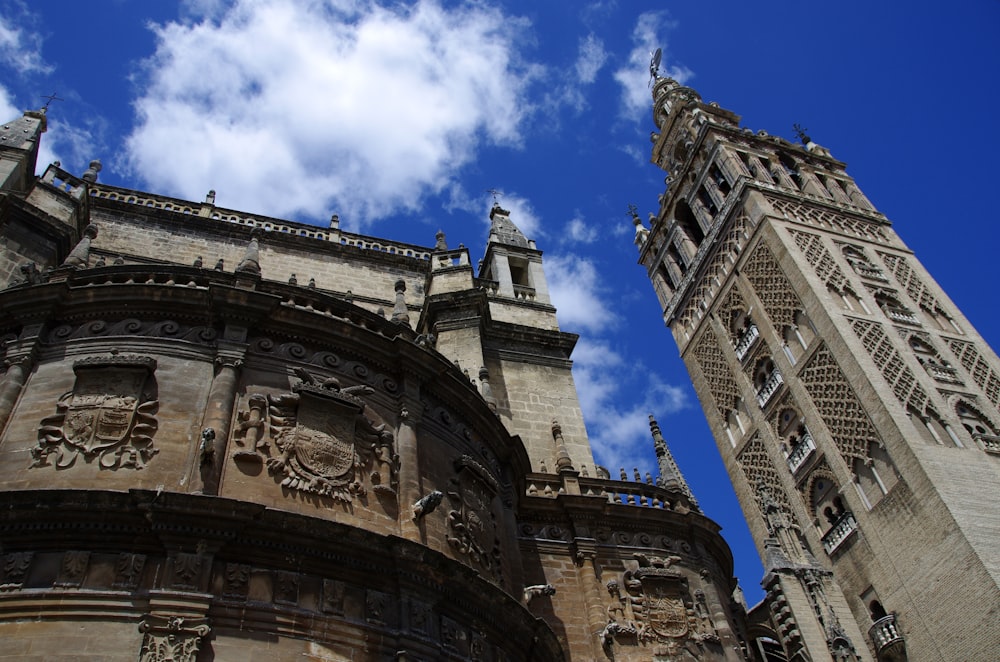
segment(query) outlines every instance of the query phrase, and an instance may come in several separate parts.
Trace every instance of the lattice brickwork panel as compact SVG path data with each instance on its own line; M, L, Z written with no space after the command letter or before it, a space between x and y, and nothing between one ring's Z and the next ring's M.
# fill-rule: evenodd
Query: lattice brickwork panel
M901 256L878 252L880 257L889 270L904 287L911 299L924 309L931 312L945 312L936 299L910 266L906 259Z
M747 310L746 304L738 288L733 286L718 310L718 317L732 335L732 322L735 316Z
M888 236L883 227L873 222L850 218L836 212L816 206L809 206L793 201L772 198L770 202L775 209L783 214L786 219L869 240L887 242Z
M801 372L800 378L831 434L836 445L850 465L855 458L868 459L868 444L881 442L876 429L828 348L824 344L815 354Z
M972 377L974 382L983 390L991 403L1000 410L1000 378L997 374L982 357L973 343L952 339L947 339L948 344L962 365Z
M718 241L719 247L704 273L698 286L682 312L678 317L679 324L691 331L695 322L701 318L710 305L710 301L715 289L725 280L754 227L749 216L742 212L734 220L727 233Z
M741 451L737 459L750 487L754 491L758 506L762 512L764 510L761 497L761 486L765 487L774 499L786 513L791 514L792 512L787 496L781 485L778 473L766 451L763 442L758 434L754 434Z
M929 395L918 382L916 377L893 346L880 324L860 319L850 319L851 326L882 373L891 386L894 394L901 403L912 407L918 412L924 413L929 403Z
M814 268L818 276L837 292L843 294L848 281L846 276L837 264L828 250L823 245L822 240L818 235L793 230L789 230L796 244L804 254L807 260Z
M718 338L709 327L702 336L695 348L693 353L705 377L714 400L721 416L725 419L733 408L739 395L739 391L731 370L724 357L719 345Z
M766 244L760 243L745 264L742 271L753 287L772 323L775 329L780 331L786 327L794 324L796 311L802 308L801 302L793 291L789 282Z

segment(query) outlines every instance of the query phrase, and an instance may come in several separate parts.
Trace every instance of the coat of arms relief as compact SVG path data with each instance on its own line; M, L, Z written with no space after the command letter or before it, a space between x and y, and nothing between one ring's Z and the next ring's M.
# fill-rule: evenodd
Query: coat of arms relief
M398 459L394 451L394 435L361 396L375 392L370 386L342 387L336 378L319 379L300 369L297 373L301 379L289 393L248 395L245 410L239 412L235 432L236 443L243 448L232 455L237 463L264 464L286 489L325 496L347 504L371 491L396 498Z
M623 571L620 581L613 578L607 585L611 601L607 609L608 623L600 635L605 648L610 648L614 643L652 646L654 654L674 660L693 660L701 658L701 648L708 644L718 644L720 640L711 621L703 592L698 589L692 597L687 578L678 570L671 567L682 560L680 556L652 557L642 554L635 554L639 566Z
M54 454L56 468L63 469L72 466L81 456L87 463L96 462L101 469L135 468L141 470L158 451L152 438L158 426L155 416L158 406L154 376L157 361L150 357L113 353L109 356L93 357L78 360L72 365L76 378L73 390L61 396L56 405L57 413L40 421L37 446L31 449L32 467L46 466Z

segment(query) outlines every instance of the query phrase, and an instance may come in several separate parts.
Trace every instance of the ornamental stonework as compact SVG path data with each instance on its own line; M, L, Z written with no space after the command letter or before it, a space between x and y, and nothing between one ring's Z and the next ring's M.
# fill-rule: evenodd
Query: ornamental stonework
M451 505L447 514L448 533L447 541L457 554L468 559L473 565L485 571L487 575L498 581L502 581L500 563L499 515L497 509L499 485L484 467L469 456L462 456L453 462L457 475L451 479L447 495Z
M139 655L139 662L195 662L203 639L212 630L206 618L190 618L152 614L148 614L143 617L138 629L144 634Z
M286 489L325 496L347 504L371 491L395 500L399 459L395 456L393 434L361 396L372 394L375 390L368 386L341 387L337 378L318 379L300 369L301 381L294 386L291 393L249 395L244 410L238 413L234 434L236 445L242 447L232 455L238 464L266 466Z
M122 468L141 469L160 451L155 447L153 438L158 426L155 415L158 409L154 373L157 363L151 357L115 354L109 356L93 357L79 360L72 364L76 379L73 389L62 396L56 404L56 413L42 420L39 428L37 446L31 449L32 467L43 467L52 464L58 469L67 469L81 459L87 463L96 463L100 469L114 470Z
M610 600L607 607L607 624L599 635L605 651L611 653L614 646L642 646L650 648L653 656L676 660L695 660L704 658L707 646L718 650L720 639L710 619L704 592L698 589L692 594L688 580L681 571L674 567L683 560L680 556L655 557L644 554L635 554L636 561L618 577L610 580L606 586Z

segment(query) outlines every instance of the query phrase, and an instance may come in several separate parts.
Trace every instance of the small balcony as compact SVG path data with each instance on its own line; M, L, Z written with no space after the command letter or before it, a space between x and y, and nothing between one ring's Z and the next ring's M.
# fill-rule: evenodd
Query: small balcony
M798 443L795 444L786 458L787 465L792 474L795 474L804 464L809 457L815 452L816 448L814 441L809 433L805 432L801 437Z
M905 642L897 627L895 614L889 614L875 622L869 629L869 635L874 645L878 660L885 660L898 659L898 655L905 647Z
M882 309L890 320L897 322L911 325L920 326L920 322L914 313L906 309L893 306L885 305Z
M857 274L864 278L886 282L888 282L888 279L880 268L877 267L868 263L857 260L851 260L850 263Z
M759 407L763 409L778 390L783 383L783 377L776 368L771 374L763 385L758 391L756 397Z
M988 453L995 454L1000 454L1000 437L993 435L978 433L974 433L973 438L982 445L983 449Z
M759 331L756 325L751 324L739 340L735 346L735 352L738 360L743 361L749 351L754 345L759 337Z
M948 365L928 360L924 360L923 365L928 374L933 378L938 381L955 384L961 384L963 383L958 374L957 369Z
M828 555L832 555L858 528L856 520L851 512L844 512L833 526L822 538L822 542L824 549Z

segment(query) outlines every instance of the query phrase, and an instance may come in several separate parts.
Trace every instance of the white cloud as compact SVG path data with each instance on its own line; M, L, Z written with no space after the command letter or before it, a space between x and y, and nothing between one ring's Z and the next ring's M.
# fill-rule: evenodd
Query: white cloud
M21 3L13 2L5 9L6 15L0 15L0 62L20 74L41 73L49 73L53 68L45 62L41 54L42 36L26 26L17 25L11 15L17 13L21 21L33 22L35 18L27 12Z
M573 331L582 330L597 332L611 328L619 320L609 304L611 293L603 283L597 268L592 260L576 255L546 255L544 266L551 299L557 310L557 317L562 328Z
M425 195L446 190L483 143L518 146L523 118L532 110L525 92L537 70L519 63L515 41L524 23L478 3L446 10L432 0L387 9L366 1L289 3L277 0L240 0L216 22L155 26L158 48L145 67L149 77L136 104L137 126L127 141L129 164L151 187L181 196L197 198L210 188L218 189L220 205L253 209L276 215L321 218L336 210L349 228L403 210L418 209Z
M580 217L577 216L570 220L566 227L566 236L569 240L580 243L592 243L598 239L598 229Z
M607 60L607 55L602 41L592 33L585 38L580 40L580 47L575 67L579 82L589 84L594 82L598 73Z
M665 11L652 11L641 14L638 18L632 34L633 46L625 66L615 71L614 76L623 89L621 113L629 120L638 121L650 112L651 102L649 65L652 53L658 48L662 48L665 55L667 42L665 36L666 31L674 26ZM665 59L660 66L660 74L668 76L683 84L692 77L693 73L685 66L667 65Z
M588 429L589 438L597 460L611 471L613 477L617 477L619 468L624 467L630 471L634 467L655 472L655 468L650 466L652 444L649 427L648 415L652 414L662 422L668 416L688 406L688 397L685 388L664 383L654 375L650 375L641 363L628 360L603 341L595 341L581 338L573 354L574 363L573 374ZM635 383L642 383L641 388L631 388Z

